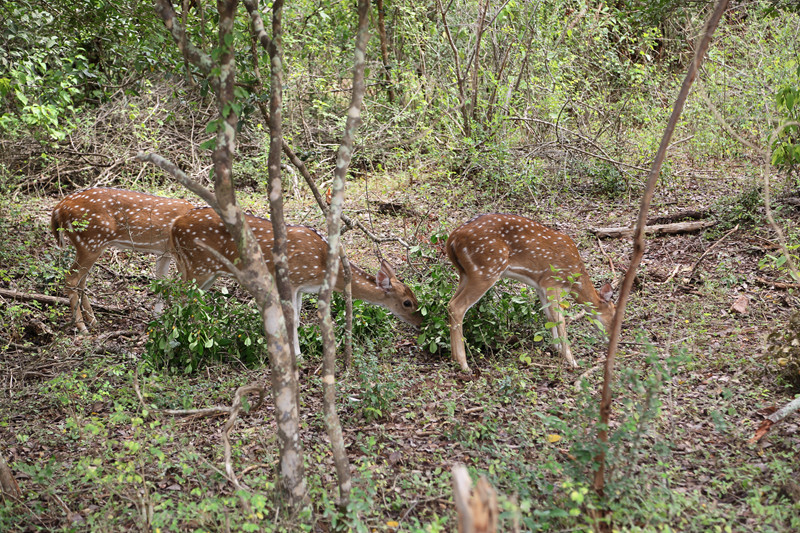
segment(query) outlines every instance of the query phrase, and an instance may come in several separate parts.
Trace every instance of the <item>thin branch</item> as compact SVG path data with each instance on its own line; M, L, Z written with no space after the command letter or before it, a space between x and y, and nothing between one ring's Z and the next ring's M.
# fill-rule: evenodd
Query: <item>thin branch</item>
M651 168L641 202L636 228L633 239L634 247L630 263L625 275L616 310L612 322L610 339L605 363L598 435L602 448L596 459L597 466L593 485L599 496L604 497L604 482L606 462L606 450L609 441L608 434L612 399L611 390L615 357L619 344L625 309L637 271L645 250L644 230L650 205L670 141L688 96L690 89L710 43L713 34L728 4L727 0L719 0L704 29L703 34L673 107L672 113Z
M739 229L738 223L734 228L729 231L708 248L703 253L696 261L693 265L690 271L689 279L693 278L696 270L704 258L716 247L728 237L732 234Z
M155 153L147 153L139 152L136 157L137 161L148 162L155 165L174 177L178 182L205 201L216 210L220 209L218 203L214 194L199 183L194 180L182 171L177 165L165 158Z

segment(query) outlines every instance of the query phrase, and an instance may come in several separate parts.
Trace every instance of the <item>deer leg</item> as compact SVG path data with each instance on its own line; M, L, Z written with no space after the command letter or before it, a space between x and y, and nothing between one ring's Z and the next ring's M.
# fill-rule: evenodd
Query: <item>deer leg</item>
M471 279L462 273L458 287L448 305L449 322L451 342L451 355L453 360L457 361L464 372L471 372L467 363L463 336L463 320L466 313L497 281L498 277L486 278L475 278Z
M299 329L299 322L300 310L302 306L302 292L299 290L294 290L294 294L292 298L294 313L293 343L294 353L297 358L300 354Z
M537 287L537 291L544 311L548 321L554 324L551 330L554 339L558 341L560 345L559 351L565 359L570 367L574 368L578 367L577 363L572 355L566 332L566 323L560 306L562 298L558 287L545 288L543 287Z
M66 288L70 303L70 309L72 317L72 322L80 333L89 333L85 321L90 325L94 325L96 321L86 290L86 283L89 271L101 254L102 250L97 251L84 251L81 253L76 253L76 258L66 278Z
M155 274L157 279L165 279L167 276L172 258L169 253L164 253L158 256L156 264L156 270ZM160 316L163 311L164 307L163 298L159 296L155 305L154 310L155 314Z

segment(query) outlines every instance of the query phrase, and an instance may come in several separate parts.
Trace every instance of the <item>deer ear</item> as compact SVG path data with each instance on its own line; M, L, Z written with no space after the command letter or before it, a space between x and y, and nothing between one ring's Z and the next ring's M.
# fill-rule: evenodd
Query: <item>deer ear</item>
M392 268L386 261L382 261L381 268L376 275L376 285L382 289L386 291L392 288L392 280L395 279L395 274Z
M605 283L601 288L599 292L600 297L606 302L610 302L613 296L613 289L609 283Z

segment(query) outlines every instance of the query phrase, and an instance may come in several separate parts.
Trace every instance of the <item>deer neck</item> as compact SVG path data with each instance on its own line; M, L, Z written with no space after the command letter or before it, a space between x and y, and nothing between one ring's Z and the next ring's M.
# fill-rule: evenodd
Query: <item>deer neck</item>
M382 304L384 297L384 293L377 285L375 276L366 272L359 267L351 264L352 280L352 295L353 299L361 300L375 304ZM344 278L343 269L340 267L339 275L337 277L337 291L343 292L344 288Z

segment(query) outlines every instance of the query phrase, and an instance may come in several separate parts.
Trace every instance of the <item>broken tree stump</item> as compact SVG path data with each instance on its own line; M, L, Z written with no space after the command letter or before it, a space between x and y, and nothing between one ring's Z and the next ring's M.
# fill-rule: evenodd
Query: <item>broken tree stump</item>
M452 472L454 499L458 517L458 533L497 533L499 509L496 492L484 476L479 479L473 491L472 484L466 467L462 465L453 465Z

